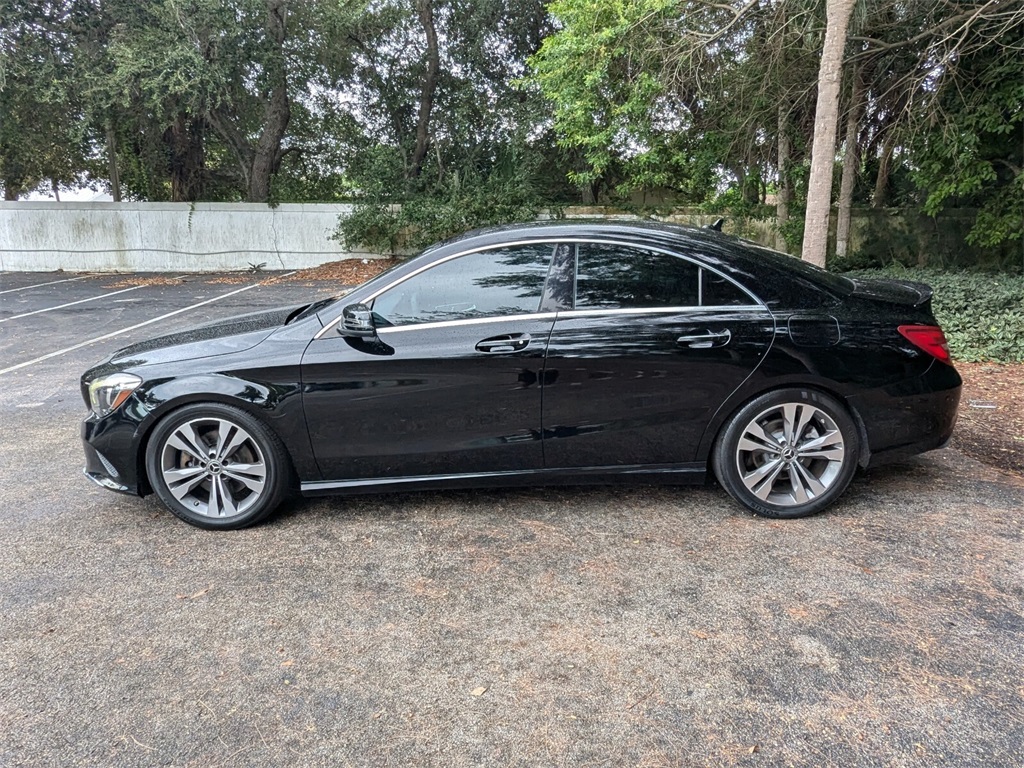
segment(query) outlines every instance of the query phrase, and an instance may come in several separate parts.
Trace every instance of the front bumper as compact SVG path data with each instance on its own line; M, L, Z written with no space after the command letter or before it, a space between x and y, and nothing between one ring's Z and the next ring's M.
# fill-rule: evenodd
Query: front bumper
M85 457L84 474L99 486L112 491L134 495L143 495L138 479L138 469L135 450L134 430L128 425L109 418L99 419L90 415L81 423L81 435Z

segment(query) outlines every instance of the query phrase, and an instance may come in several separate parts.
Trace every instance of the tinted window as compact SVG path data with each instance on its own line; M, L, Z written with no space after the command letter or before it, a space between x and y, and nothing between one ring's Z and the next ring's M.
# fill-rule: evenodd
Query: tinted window
M576 308L613 308L636 309L699 305L700 270L698 266L681 258L655 252L615 245L593 244L580 244L578 249Z
M404 325L471 318L534 313L538 311L553 250L552 245L527 245L473 253L440 264L412 277L377 297L373 303L373 311L379 324Z
M707 269L701 269L703 278L701 302L703 306L722 306L751 305L755 303L747 294L729 280Z
M826 270L796 257L766 248L753 243L744 242L747 250L756 252L757 258L779 268L807 277L814 283L823 285L841 295L849 295L855 286L850 279Z

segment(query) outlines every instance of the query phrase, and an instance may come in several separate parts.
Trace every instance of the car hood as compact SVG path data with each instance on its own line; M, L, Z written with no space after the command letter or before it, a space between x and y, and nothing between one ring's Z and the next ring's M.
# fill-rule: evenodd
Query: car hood
M121 368L126 367L189 360L240 352L251 348L258 344L306 305L298 305L236 316L175 333L157 337L122 348L113 354L107 364Z

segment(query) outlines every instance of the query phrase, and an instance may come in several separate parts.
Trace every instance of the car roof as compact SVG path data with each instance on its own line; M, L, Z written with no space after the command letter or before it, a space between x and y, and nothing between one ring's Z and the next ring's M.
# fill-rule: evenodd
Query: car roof
M841 277L826 272L788 255L747 240L706 228L652 221L613 221L582 218L514 223L475 229L431 246L389 274L394 279L419 269L427 263L467 250L484 249L517 241L550 238L597 238L620 239L638 247L662 249L695 259L730 276L753 293L770 308L812 308L831 304L848 293Z
M739 238L713 230L686 225L652 221L620 221L603 219L573 218L546 221L514 223L475 229L432 246L428 251L476 239L501 241L515 235L528 236L549 236L572 237L591 235L613 235L628 236L635 239L658 241L674 241L685 240L690 242L719 243L732 241L738 244L745 242Z

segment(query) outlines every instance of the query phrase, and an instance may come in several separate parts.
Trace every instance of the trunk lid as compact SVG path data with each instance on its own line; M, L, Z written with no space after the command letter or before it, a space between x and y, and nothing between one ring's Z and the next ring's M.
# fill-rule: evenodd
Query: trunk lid
M862 298L894 304L925 308L930 310L930 303L933 293L933 289L925 283L895 279L880 279L850 278L853 285L852 295Z

